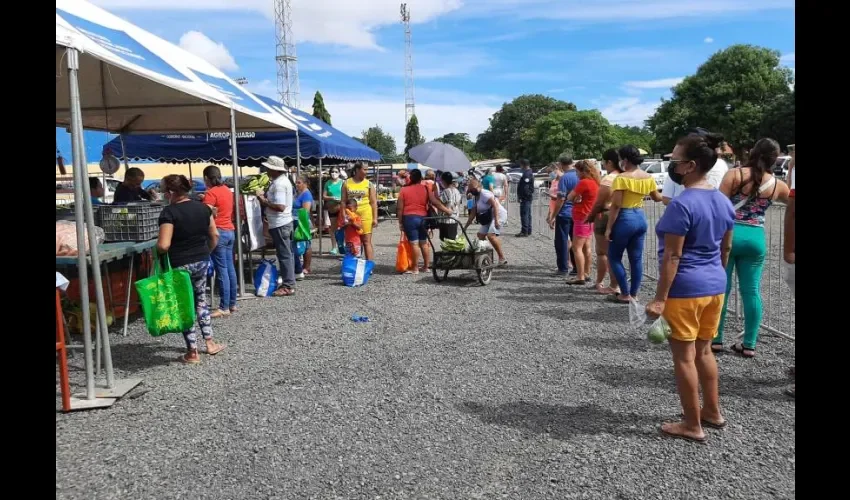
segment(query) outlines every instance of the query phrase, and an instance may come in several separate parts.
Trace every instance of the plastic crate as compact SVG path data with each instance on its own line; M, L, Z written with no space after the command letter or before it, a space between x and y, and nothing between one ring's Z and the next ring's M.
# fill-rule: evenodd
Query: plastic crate
M133 203L124 205L102 205L98 207L98 212L96 216L97 224L104 230L106 242L123 241L146 241L157 237L159 230L158 220L164 205L157 203Z

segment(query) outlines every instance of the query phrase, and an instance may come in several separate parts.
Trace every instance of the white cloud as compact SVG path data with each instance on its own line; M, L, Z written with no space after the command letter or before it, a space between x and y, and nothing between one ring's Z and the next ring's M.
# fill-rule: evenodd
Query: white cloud
M631 81L625 82L624 86L628 89L668 89L677 85L683 81L685 77L675 77L673 78L668 78L644 81Z
M780 61L780 63L789 66L794 66L795 62L795 52L792 52L781 56Z
M310 42L340 45L364 49L379 49L374 32L379 27L400 23L399 0L292 0L294 34L298 42ZM235 10L260 12L270 20L274 19L274 0L147 0L143 2L136 0L92 0L97 4L107 9L231 11ZM423 23L461 7L461 0L407 0L413 23ZM226 28L226 19L222 27Z
M713 43L714 41L715 40L711 37L707 37L704 39L704 43L709 44Z
M202 58L223 71L234 71L239 68L235 60L223 43L218 43L212 40L204 34L198 31L190 31L183 34L179 41L179 46L189 52Z
M249 91L259 95L276 99L278 98L276 82L269 79L265 79L257 82L249 81L245 86Z
M643 126L645 119L652 115L660 104L659 102L648 102L642 101L637 97L622 97L601 108L600 112L612 123L624 126Z

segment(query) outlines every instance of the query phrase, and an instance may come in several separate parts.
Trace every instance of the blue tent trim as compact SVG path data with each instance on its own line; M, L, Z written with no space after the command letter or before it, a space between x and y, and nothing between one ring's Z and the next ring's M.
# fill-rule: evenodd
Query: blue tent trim
M230 162L229 133L209 133L205 134L135 135L123 136L127 158L136 161L181 162ZM381 159L380 153L312 116L299 110L282 105L267 97L255 96L259 99L298 125L301 155L302 159L318 158L328 158L346 161L356 161L361 160L377 162ZM296 158L296 134L292 132L237 132L237 151L239 161L255 161L264 160L272 155L292 159ZM122 149L120 139L116 137L107 143L104 148L110 148L115 155L120 157Z

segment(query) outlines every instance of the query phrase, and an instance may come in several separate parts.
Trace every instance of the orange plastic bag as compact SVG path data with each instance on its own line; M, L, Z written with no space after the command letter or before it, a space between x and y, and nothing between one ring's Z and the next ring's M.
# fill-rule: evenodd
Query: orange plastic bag
M407 239L403 232L397 247L396 270L397 272L402 273L410 269L413 264L412 262L413 254L410 242Z

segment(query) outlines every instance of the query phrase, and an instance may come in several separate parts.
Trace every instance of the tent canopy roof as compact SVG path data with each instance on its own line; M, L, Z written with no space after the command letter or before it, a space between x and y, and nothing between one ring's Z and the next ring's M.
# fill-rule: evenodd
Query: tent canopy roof
M230 106L236 111L236 129L241 130L294 130L297 126L284 115L273 110L209 63L160 38L83 0L56 0L56 126L69 125L70 96L67 83L67 46L79 50L79 83L84 128L126 133L149 133L215 131L231 130Z

